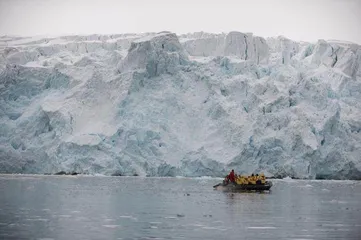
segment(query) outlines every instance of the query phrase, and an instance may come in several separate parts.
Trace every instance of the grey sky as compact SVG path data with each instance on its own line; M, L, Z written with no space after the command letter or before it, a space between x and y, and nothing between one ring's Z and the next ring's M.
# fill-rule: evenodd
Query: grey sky
M231 31L252 32L256 35L267 37L281 35L297 40L314 41L318 39L335 39L351 41L361 44L361 0L127 0L0 0L0 35L45 35L109 33L172 31L178 33L184 33L197 31L216 32L227 32Z

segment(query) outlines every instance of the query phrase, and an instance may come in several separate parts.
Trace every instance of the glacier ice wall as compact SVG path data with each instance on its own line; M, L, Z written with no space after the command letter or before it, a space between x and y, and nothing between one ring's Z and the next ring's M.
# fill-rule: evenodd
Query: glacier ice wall
M269 176L283 177L341 179L361 179L361 111L359 103L361 99L361 46L352 43L320 40L316 43L296 42L281 36L267 39L248 33L233 32L221 34L199 32L177 36L169 32L155 33L107 35L67 36L51 38L0 37L0 173L53 173L64 170L91 174L161 176L223 176L232 168L241 173L264 172Z
M192 56L201 56L205 57L212 56L235 56L242 60L252 60L258 64L263 63L267 63L268 59L269 52L268 45L265 39L261 37L255 36L251 33L246 34L239 32L231 32L227 34L206 34L201 32L201 33L188 34L179 36L185 50Z

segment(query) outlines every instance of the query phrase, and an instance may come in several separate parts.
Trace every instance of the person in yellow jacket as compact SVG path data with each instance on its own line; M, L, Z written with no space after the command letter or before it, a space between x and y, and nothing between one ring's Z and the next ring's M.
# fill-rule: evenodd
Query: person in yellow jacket
M266 179L264 174L262 172L260 175L261 184L265 184L266 183Z
M239 175L236 180L236 183L241 185L248 184L248 182L245 176Z
M261 180L261 178L257 173L255 177L256 178L255 181L256 179L256 184L260 185L261 183L262 185Z
M250 184L256 184L256 179L253 173L248 179L248 180Z
M262 172L261 174L258 175L258 174L255 175L253 174L250 176L237 175L235 179L237 184L264 184L266 183L266 179L264 174Z

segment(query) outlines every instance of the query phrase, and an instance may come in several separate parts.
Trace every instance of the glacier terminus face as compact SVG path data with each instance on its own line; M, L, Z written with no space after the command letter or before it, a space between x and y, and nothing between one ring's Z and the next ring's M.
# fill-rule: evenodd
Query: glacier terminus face
M239 173L265 172L266 176L317 179L361 179L361 46L353 43L321 40L315 43L296 42L281 36L267 39L248 33L235 32L216 34L202 32L179 35L169 32L156 33L47 37L0 37L0 173L55 173L61 171L73 171L86 174L159 176L207 176L222 177L232 169Z

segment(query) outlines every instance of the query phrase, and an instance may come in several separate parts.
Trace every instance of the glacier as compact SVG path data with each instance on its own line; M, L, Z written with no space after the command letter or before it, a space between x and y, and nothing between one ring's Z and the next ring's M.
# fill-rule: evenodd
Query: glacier
M233 168L237 173L248 174L255 172L264 172L267 176L309 179L361 179L361 51L361 46L353 43L330 40L320 40L315 43L297 42L282 36L264 39L252 33L233 32L218 34L200 32L179 35L169 32L133 34L39 37L1 36L0 42L0 173L32 173L39 174L71 171L88 174L158 176L183 176L192 177L205 176L222 177Z

